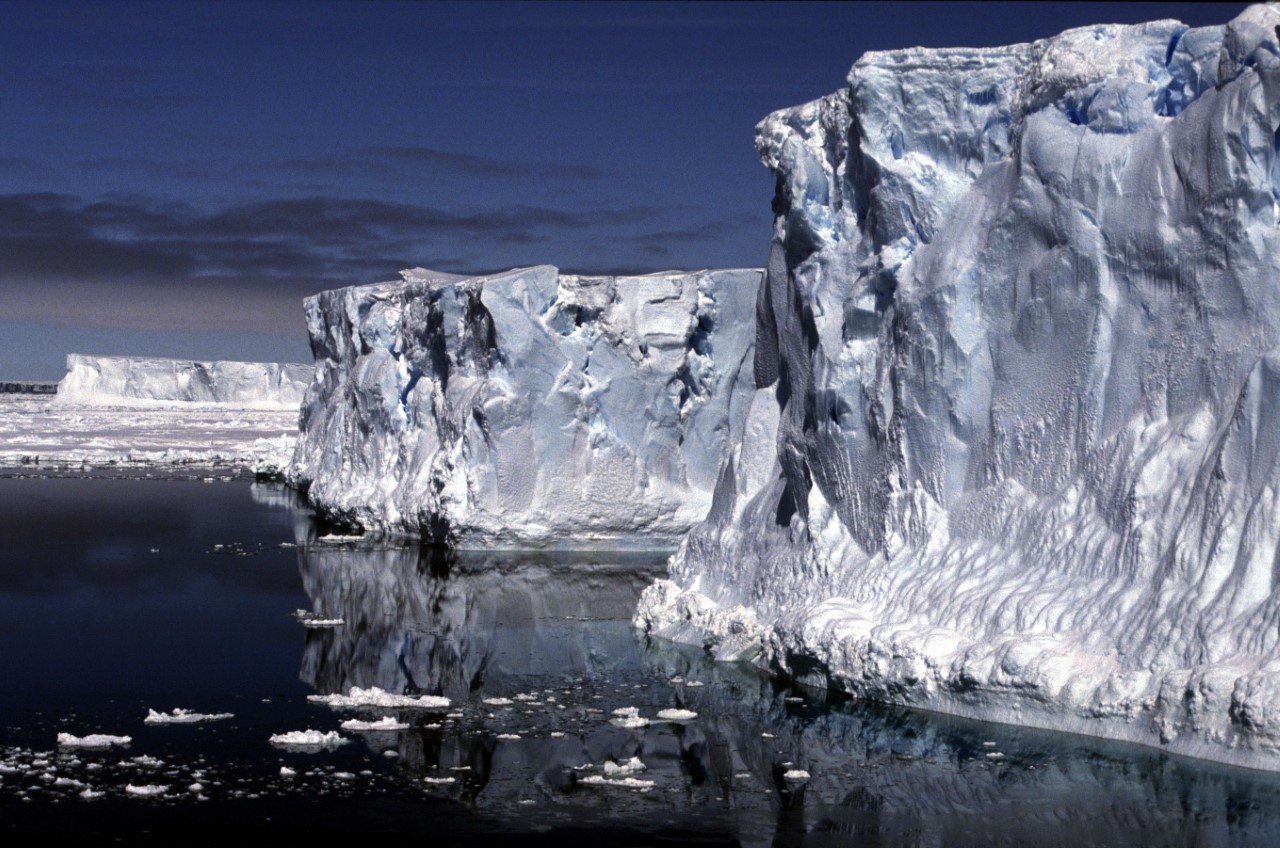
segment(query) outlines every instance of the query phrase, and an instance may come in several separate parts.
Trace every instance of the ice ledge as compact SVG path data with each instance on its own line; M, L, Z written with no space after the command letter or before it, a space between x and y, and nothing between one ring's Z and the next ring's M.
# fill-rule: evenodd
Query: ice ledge
M979 640L917 620L887 621L848 598L830 598L771 625L762 624L752 608L736 605L723 606L695 590L682 590L669 580L659 580L644 593L634 623L655 636L704 647L719 661L750 661L805 684L846 693L853 697L975 719L1129 742L1184 756L1270 771L1280 769L1280 716L1273 707L1280 697L1280 662L1242 655L1210 663L1174 668L1124 669L1115 655L1098 654L1068 634L1034 636L1018 632Z

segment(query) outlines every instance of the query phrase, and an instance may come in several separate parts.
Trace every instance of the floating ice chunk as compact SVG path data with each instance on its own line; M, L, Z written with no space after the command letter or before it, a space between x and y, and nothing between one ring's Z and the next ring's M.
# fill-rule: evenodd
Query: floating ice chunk
M322 614L308 611L301 609L297 609L290 615L307 627L319 628L340 626L345 623L343 618L326 618Z
M443 709L450 707L450 701L447 697L426 695L416 696L393 694L377 687L366 689L352 686L347 695L336 694L328 695L310 695L307 700L317 703L324 703L335 709L342 708L370 707L401 708Z
M82 788L86 785L81 781L71 778L65 777L57 777L53 782L54 787L69 787Z
M203 791L204 787L201 783L197 782L191 784L187 787L188 791L192 793L199 793Z
M130 758L129 763L146 768L158 768L164 764L162 760L149 755L141 755L136 757Z
M286 766L281 766L279 773L280 776L284 778L291 778L297 776L297 771Z
M646 770L647 766L637 757L633 756L628 760L622 763L609 762L605 762L603 766L604 776L612 778L638 773Z
M697 717L697 713L689 710L672 708L662 710L657 713L657 718L666 721L686 721L691 720Z
M456 782L456 778L452 777L423 777L423 782L428 784L441 785L451 784Z
M629 777L617 778L609 778L599 775L591 775L581 779L581 783L588 785L622 787L626 788L645 789L651 788L655 782L651 780L643 780Z
M59 747L68 748L103 749L115 746L125 746L130 744L132 740L130 736L118 736L103 734L92 734L82 737L77 737L69 733L57 733L57 743Z
M362 535L351 535L330 534L317 537L316 541L324 543L340 543L364 540L366 538Z
M502 733L498 734L496 738L502 740L518 740L522 738L519 734L509 733Z
M79 793L79 797L84 800L92 800L103 797L106 792L94 790L90 788L86 788Z
M511 705L514 703L512 699L501 697L484 698L482 703L493 706L506 706Z
M125 787L125 793L130 796L135 797L155 797L164 795L169 789L169 785L159 785L153 784L139 785L127 784Z
M268 741L273 745L284 747L320 749L332 749L349 742L336 731L325 732L309 729L304 731L293 731L271 736Z
M639 710L635 707L626 707L613 710L614 717L609 722L617 727L633 729L647 727L650 723L648 719L639 716Z
M783 776L784 780L792 782L801 782L808 781L811 776L809 772L802 769L792 769L785 772Z
M229 719L235 716L230 713L223 713L205 714L182 708L176 708L169 713L161 713L150 709L143 723L154 725L185 724Z
M406 730L411 726L407 723L401 722L390 716L386 716L375 721L364 721L356 719L346 720L340 724L341 729L352 731L397 731Z

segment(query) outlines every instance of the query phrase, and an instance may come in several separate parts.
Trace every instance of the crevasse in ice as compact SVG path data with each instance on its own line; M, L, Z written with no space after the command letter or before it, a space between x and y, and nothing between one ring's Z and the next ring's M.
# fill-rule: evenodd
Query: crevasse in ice
M636 623L673 638L704 642L723 658L753 657L786 674L865 697L984 718L1132 740L1177 752L1264 768L1280 768L1280 163L1279 11L1257 5L1224 26L1190 29L1174 21L1080 28L1043 41L998 49L906 50L866 54L836 94L768 116L758 127L757 147L777 178L775 235L758 309L752 405L721 472L708 518L690 532L672 563L672 578L647 590Z

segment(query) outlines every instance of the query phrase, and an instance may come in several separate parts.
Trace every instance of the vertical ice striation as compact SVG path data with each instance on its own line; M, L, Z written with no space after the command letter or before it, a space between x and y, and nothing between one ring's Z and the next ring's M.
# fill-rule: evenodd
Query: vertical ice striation
M757 657L784 673L869 698L960 714L1138 741L1180 753L1280 769L1280 401L1280 83L1279 10L1256 5L1225 26L1192 29L1173 21L1076 29L1043 41L1001 49L908 50L867 54L852 67L846 89L810 104L774 113L758 126L757 147L777 178L775 237L757 315L756 392L746 425L721 473L710 515L687 536L666 580L647 590L636 621L666 636L710 644L721 657Z
M481 277L454 277L419 269L403 272L403 281L324 292L307 300L305 308L318 372L302 409L302 434L290 476L323 514L340 521L467 546L668 547L706 513L724 452L743 420L752 391L753 308L763 274L760 269L662 273L632 277L565 275L549 265Z

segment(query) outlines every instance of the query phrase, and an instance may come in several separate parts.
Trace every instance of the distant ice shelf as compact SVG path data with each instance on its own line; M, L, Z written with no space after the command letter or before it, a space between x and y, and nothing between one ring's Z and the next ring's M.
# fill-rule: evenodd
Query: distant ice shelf
M144 407L203 404L259 409L297 410L312 377L313 367L305 364L226 361L206 362L151 358L91 356L71 353L67 358L67 373L57 387L56 404L72 406L111 406Z
M635 620L657 634L704 644L722 658L751 658L798 679L868 698L981 718L1136 741L1172 752L1280 770L1280 402L1280 53L1277 8L1254 5L1227 25L1192 29L1175 21L1085 27L1038 42L997 49L910 49L866 54L834 95L768 116L757 128L757 147L777 178L775 235L756 325L754 397L722 467L712 507L672 560L672 578L648 589Z
M753 319L761 269L660 273L628 277L568 275L546 265L481 277L457 277L413 268L395 282L328 291L306 300L307 324L318 368L303 405L299 444L288 476L327 518L369 529L406 533L463 546L668 547L706 513L725 448L739 434L752 393Z

